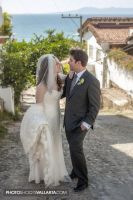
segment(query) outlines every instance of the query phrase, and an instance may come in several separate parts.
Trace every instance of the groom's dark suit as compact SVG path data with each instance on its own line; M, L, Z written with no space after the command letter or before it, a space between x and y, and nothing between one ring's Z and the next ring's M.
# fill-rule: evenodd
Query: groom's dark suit
M80 79L71 92L70 94L70 91L72 80L67 76L64 87L64 89L62 97L66 97L66 103L64 120L64 124L66 132L66 136L69 144L70 149L70 153L73 167L72 174L76 175L79 179L78 184L88 184L87 169L86 163L83 151L83 141L87 131L82 131L80 127L81 123L84 122L88 123L91 127L92 128L100 107L100 90L99 81L91 74L86 70L80 78Z

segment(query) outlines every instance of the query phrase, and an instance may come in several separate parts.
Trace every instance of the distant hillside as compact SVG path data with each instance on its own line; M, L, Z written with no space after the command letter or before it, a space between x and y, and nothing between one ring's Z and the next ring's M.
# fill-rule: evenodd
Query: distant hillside
M101 15L118 15L116 16L121 15L132 15L133 17L133 8L116 8L112 7L108 8L102 8L88 7L85 7L81 8L77 10L67 11L62 13L69 14L67 13L74 14L83 14L92 15L92 14L96 15L100 14Z

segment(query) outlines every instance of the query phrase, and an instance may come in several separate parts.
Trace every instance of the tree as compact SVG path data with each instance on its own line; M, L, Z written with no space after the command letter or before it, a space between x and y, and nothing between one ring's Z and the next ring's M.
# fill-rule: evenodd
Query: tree
M12 34L12 30L11 17L8 13L4 12L3 15L3 23L1 27L0 28L0 35L5 36L9 36L9 38Z

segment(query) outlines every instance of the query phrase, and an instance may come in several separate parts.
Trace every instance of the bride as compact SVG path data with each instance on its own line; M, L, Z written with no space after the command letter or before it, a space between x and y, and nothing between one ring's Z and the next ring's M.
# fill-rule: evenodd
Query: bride
M58 74L60 71L60 67L59 60L55 56L51 54L47 54L40 57L37 64L37 69L36 76L37 80L36 95L36 104L32 105L27 111L24 116L21 124L20 133L21 142L22 142L24 150L27 155L29 159L30 172L29 173L29 182L34 181L38 183L43 179L46 186L51 186L49 185L55 186L59 185L59 181L70 181L70 179L65 165L62 144L62 139L60 129L60 114L59 101L62 94L62 87L61 80Z

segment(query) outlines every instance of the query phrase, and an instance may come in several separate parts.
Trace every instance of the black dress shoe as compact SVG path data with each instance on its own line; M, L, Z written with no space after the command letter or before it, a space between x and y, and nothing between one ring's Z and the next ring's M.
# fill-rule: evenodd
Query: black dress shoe
M88 187L88 184L84 184L80 185L76 185L78 186L73 189L75 190L73 191L78 192L82 191Z
M74 179L78 177L74 174L71 174L69 175L71 179Z

